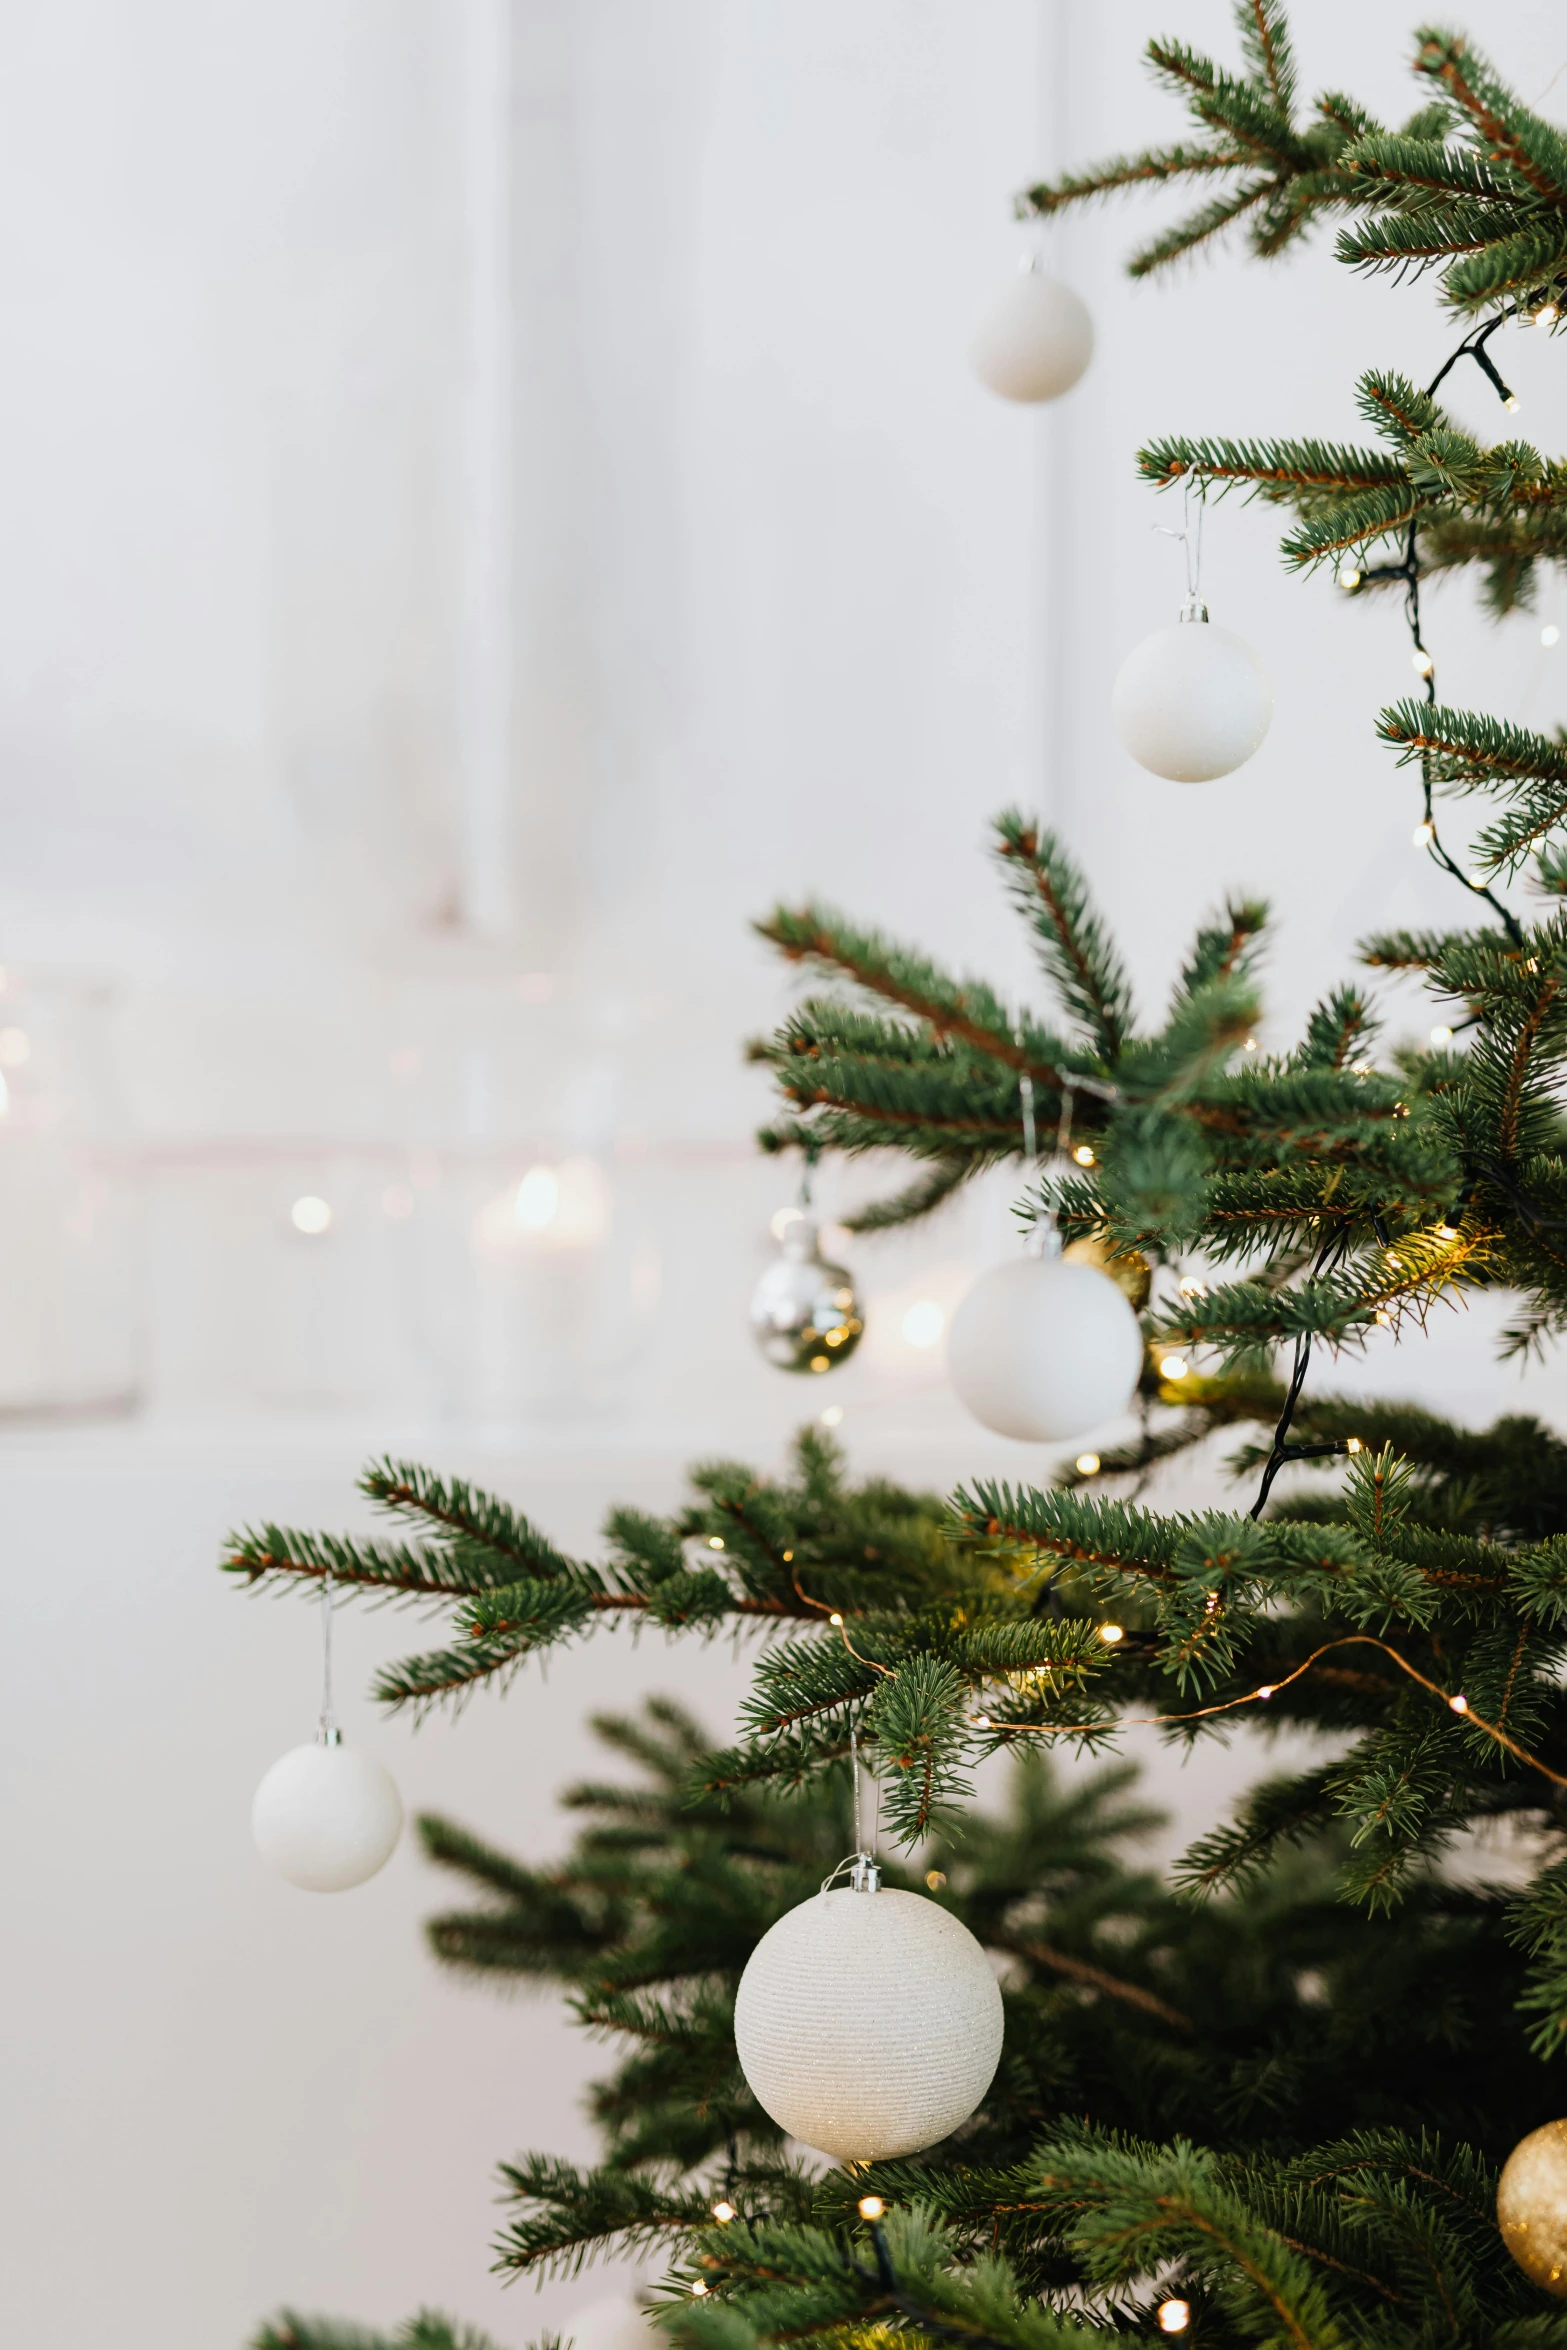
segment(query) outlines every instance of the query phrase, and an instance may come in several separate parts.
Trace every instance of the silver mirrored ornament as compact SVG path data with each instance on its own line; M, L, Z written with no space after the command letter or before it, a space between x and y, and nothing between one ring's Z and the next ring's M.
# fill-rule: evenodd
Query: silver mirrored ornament
M767 1360L786 1371L822 1374L848 1359L858 1344L865 1327L851 1273L821 1256L817 1224L802 1214L785 1228L778 1260L764 1271L753 1293L750 1309L751 1329Z

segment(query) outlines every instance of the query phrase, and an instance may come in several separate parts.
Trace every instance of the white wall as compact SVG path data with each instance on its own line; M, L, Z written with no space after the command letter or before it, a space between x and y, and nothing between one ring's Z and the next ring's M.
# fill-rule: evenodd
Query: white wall
M1363 364L1430 370L1450 340L1430 298L1351 281L1318 245L1269 274L1228 262L1134 289L1115 270L1151 211L1104 212L1061 233L1059 263L1092 301L1100 353L1078 394L1045 417L991 403L964 372L966 334L1016 256L1007 200L1067 128L1076 158L1174 127L1135 61L1152 30L1230 45L1220 0L1070 9L1063 51L1046 4L917 0L517 0L518 935L481 953L455 935L456 344L462 261L452 0L322 0L259 11L170 0L72 0L0 11L0 768L0 961L101 968L121 980L119 1158L146 1210L148 1413L124 1430L0 1438L7 1680L0 1711L8 1884L0 2307L17 2337L212 2350L283 2298L386 2322L428 2297L522 2341L593 2287L501 2300L484 2271L492 2161L528 2143L586 2152L575 2086L595 2066L536 2005L500 2006L435 1977L416 1924L441 1896L407 1852L363 1894L316 1904L269 1882L249 1853L243 1814L259 1768L309 1726L311 1629L292 1609L243 1609L211 1570L224 1527L250 1514L342 1523L360 1453L391 1441L482 1472L576 1542L614 1496L661 1502L683 1456L727 1447L776 1460L801 1397L751 1356L739 1312L786 1181L747 1152L765 1097L734 1046L787 998L744 924L778 892L821 892L1018 988L1029 970L979 856L987 813L1020 796L1070 831L1154 1005L1197 915L1234 884L1280 906L1269 1036L1284 1037L1370 924L1460 914L1409 846L1414 794L1371 738L1373 712L1410 683L1398 622L1282 576L1267 515L1230 504L1209 517L1208 601L1263 651L1279 690L1270 741L1237 778L1188 792L1141 775L1109 736L1108 687L1125 648L1174 609L1180 564L1130 460L1160 430L1355 432L1352 379ZM585 1763L584 1708L678 1686L719 1714L738 1682L706 1652L595 1651L449 1729L376 1731L409 1793L536 1853L560 1835L547 1798ZM897 1325L914 1296L951 1297L1005 1228L1005 1189L931 1233L862 1255L873 1335L833 1388L859 1459L935 1482L1031 1459L974 1438ZM471 1217L533 1151L596 1150L616 1185L613 1312L565 1286L511 1307L469 1276ZM1443 691L1547 724L1560 698L1534 622L1484 627L1459 586L1432 599ZM1302 74L1403 110L1407 11L1335 0L1301 13ZM1444 1320L1427 1351L1360 1371L1480 1417L1521 1397L1478 1316ZM1481 29L1503 69L1538 97L1562 63L1553 11L1495 0ZM1564 425L1558 348L1508 336L1506 364L1547 447ZM301 1255L287 1203L325 1185L340 1213L330 1249ZM355 1676L417 1629L366 1617L344 1641ZM417 1219L393 1226L383 1199L430 1161ZM1490 430L1488 394L1465 383L1454 407ZM1533 1374L1522 1400L1553 1409L1556 1373Z

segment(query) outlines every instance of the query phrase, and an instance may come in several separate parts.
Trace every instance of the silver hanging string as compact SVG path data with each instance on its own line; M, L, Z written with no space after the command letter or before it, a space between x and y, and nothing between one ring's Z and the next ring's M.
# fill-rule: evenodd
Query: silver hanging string
M341 1743L341 1733L336 1721L333 1696L332 1665L333 1600L331 1575L323 1575L321 1590L321 1618L323 1661L322 1696L317 1742L327 1746L335 1746Z
M1025 1068L1021 1073L1019 1082L1025 1159L1032 1162L1037 1155L1033 1081L1031 1073ZM1020 1052L1024 1049L1024 1037L1021 1022L1014 1028L1014 1040Z
M840 1861L822 1882L820 1891L826 1893L847 1873L847 1889L859 1892L875 1892L880 1889L881 1873L871 1850L864 1844L857 1728L852 1724L849 1733L854 1843L855 1851ZM876 1781L876 1824L872 1837L879 1836L879 1781Z
M1151 526L1160 534L1170 536L1184 543L1187 592L1179 615L1182 621L1207 621L1207 606L1200 600L1203 523L1206 498L1199 493L1195 526L1191 514L1193 478L1188 474L1183 481L1183 526L1179 531L1163 524Z

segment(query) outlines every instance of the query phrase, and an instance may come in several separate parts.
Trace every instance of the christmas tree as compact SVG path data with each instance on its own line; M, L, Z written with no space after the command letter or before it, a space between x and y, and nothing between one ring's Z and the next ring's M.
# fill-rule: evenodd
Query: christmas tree
M1567 465L1514 438L1483 446L1444 413L1442 381L1472 367L1511 405L1491 344L1508 319L1553 331L1567 284L1567 140L1518 101L1463 38L1416 35L1422 107L1395 132L1337 93L1300 105L1282 9L1241 0L1239 72L1160 40L1148 59L1193 116L1190 140L1027 190L1019 206L1038 216L1121 189L1191 179L1204 201L1131 264L1148 273L1240 227L1263 259L1324 224L1353 269L1434 281L1455 322L1455 352L1429 387L1368 373L1357 394L1372 442L1164 440L1137 458L1150 484L1283 505L1287 564L1403 603L1423 690L1375 721L1413 783L1418 836L1466 899L1450 931L1366 941L1368 969L1419 975L1442 1010L1442 1042L1382 1050L1368 985L1333 986L1291 1052L1256 1051L1262 906L1235 902L1198 930L1161 1025L1139 1028L1118 954L1061 842L1019 813L995 824L997 870L1033 937L1052 1002L1035 1012L817 906L779 909L761 928L815 987L758 1053L782 1095L770 1150L905 1156L905 1185L857 1219L866 1232L923 1218L984 1169L1022 1162L1022 1207L1134 1286L1153 1269L1136 1440L1037 1489L980 1483L943 1500L850 1481L831 1444L808 1433L782 1478L726 1462L700 1469L679 1513L614 1512L599 1559L570 1558L506 1503L403 1463L374 1465L363 1489L397 1524L383 1543L256 1528L226 1561L240 1580L404 1596L450 1609L450 1640L382 1677L384 1703L419 1710L503 1684L549 1646L625 1622L760 1636L740 1742L721 1751L671 1707L601 1727L641 1781L575 1792L587 1822L567 1865L539 1873L435 1819L421 1834L474 1904L432 1924L437 1954L472 1975L553 1979L624 2055L594 2095L604 2160L583 2172L539 2154L510 2166L501 2265L534 2272L650 2245L669 2263L659 2320L694 2350L916 2338L1048 2350L1100 2329L1307 2347L1555 2338L1567 2167L1550 2179L1512 2258L1496 2223L1497 2169L1567 2102L1567 1862L1560 1839L1567 1774L1567 1442L1525 1416L1476 1433L1409 1406L1334 1398L1308 1375L1379 1326L1413 1336L1435 1300L1490 1289L1517 1301L1508 1345L1536 1349L1567 1325L1567 923L1508 903L1507 883L1567 895L1567 742L1442 703L1420 616L1424 581L1475 564L1495 613L1528 605L1538 566L1567 554ZM860 1757L879 1784L885 1878L962 1922L1002 1969L1006 2033L997 2072L971 2119L925 2151L822 2171L799 2160L736 2063L735 1990L757 1944L855 1846ZM1175 1741L1285 1721L1325 1734L1331 1759L1260 1783L1159 1884L1123 1855L1140 1824L1122 1767L1064 1780L1051 1751L1108 1747L1126 1718L1155 1719ZM1160 1463L1225 1426L1238 1432L1229 1505L1171 1517L1139 1499ZM1534 1835L1539 1865L1523 1890L1460 1887L1440 1865L1459 1832L1501 1818ZM286 2316L258 2337L273 2350L370 2349L359 2329ZM1492 807L1461 863L1442 841L1437 804L1481 792ZM992 1753L1015 1758L1009 1807L978 1812L969 1774ZM434 2350L476 2338L426 2316L398 2338ZM1033 1147L1069 1124L1077 1155L1064 1176ZM1283 1467L1315 1460L1331 1474L1275 1488Z

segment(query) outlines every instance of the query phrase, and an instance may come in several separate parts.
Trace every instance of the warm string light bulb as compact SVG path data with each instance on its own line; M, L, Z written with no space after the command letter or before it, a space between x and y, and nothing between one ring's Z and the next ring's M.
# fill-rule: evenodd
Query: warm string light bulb
M1421 822L1413 831L1412 840L1417 847L1428 846L1435 838L1435 827L1433 822L1428 819Z
M1188 1374L1189 1367L1185 1359L1179 1355L1171 1354L1162 1358L1159 1367L1161 1376L1166 1380L1175 1381L1183 1380Z
M1455 1031L1447 1024L1437 1024L1429 1031L1429 1040L1433 1045L1442 1046L1452 1041Z
M1158 2323L1162 2331L1168 2334L1176 2334L1184 2331L1189 2327L1191 2316L1190 2306L1184 2299L1172 2298L1161 2303L1158 2312Z
M1517 395L1510 391L1504 396L1503 403L1504 409L1511 413L1519 412L1522 403Z
M1542 646L1547 648L1555 646L1559 642L1561 632L1559 626L1554 623L1547 623L1540 631L1540 641Z
M1118 1624L1108 1622L1100 1625L1098 1635L1105 1644L1114 1646L1124 1639L1124 1628Z
M1087 1167L1095 1165L1095 1154L1090 1146L1082 1144L1074 1148L1073 1157L1080 1166Z
M1077 1456L1074 1466L1077 1472L1084 1476L1091 1476L1098 1472L1102 1461L1098 1454L1090 1451Z
M1548 299L1533 313L1533 322L1536 327L1547 330L1555 324L1560 314L1559 307L1554 300Z
M1353 564L1339 566L1336 575L1337 584L1342 590L1352 591L1361 584L1362 574L1359 568Z
M714 2203L711 2208L713 2218L721 2224L727 2225L737 2217L736 2208L726 2200L721 2200Z
M1418 647L1411 653L1411 663L1416 673L1425 678L1429 678L1434 672L1434 659L1424 647Z
M1464 1695L1460 1694L1451 1697L1448 1701L1451 1710L1460 1715L1469 1713L1469 1702Z
M883 2199L874 2195L867 2195L859 2200L858 2207L859 2216L868 2222L874 2223L883 2217L886 2209Z
M1346 1441L1346 1451L1352 1455L1358 1454L1365 1449L1363 1440L1357 1436L1350 1436Z

